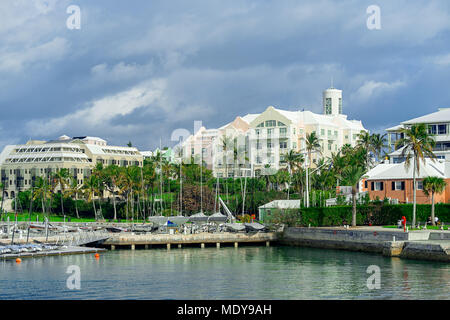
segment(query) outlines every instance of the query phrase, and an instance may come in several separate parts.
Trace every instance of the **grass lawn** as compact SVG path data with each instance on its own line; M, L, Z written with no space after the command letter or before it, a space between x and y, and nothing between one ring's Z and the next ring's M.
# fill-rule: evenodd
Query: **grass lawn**
M97 221L93 218L82 218L70 217L72 223L73 222L95 222ZM39 222L43 222L44 221L43 217L45 216L41 213L32 213L31 218L31 222L36 222L36 218L39 217ZM52 215L50 216L49 217L49 221L52 222L63 222L64 220L64 216ZM28 221L29 217L28 213L20 213L22 214L18 214L17 218L19 222ZM7 221L7 217L9 217L10 221L15 221L15 214L13 213L2 214L2 221ZM142 219L140 220L135 220L132 222L137 223L143 223ZM69 218L67 215L65 220L67 223ZM123 219L121 219L121 222L127 222ZM112 221L115 222L119 222L116 220Z
M440 226L434 226L430 225L429 227L427 224L427 230L440 230ZM388 226L383 226L383 228L392 228L396 229L398 227L395 225L390 225ZM444 230L449 230L449 226L445 225L444 226ZM414 229L409 228L409 230L419 230L418 228L412 228ZM423 229L419 229L421 230Z

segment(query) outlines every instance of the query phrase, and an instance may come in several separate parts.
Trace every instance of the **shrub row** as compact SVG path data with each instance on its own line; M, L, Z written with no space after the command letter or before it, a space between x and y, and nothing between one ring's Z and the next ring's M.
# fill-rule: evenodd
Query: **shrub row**
M276 211L268 217L266 222L279 223L284 223L290 226L336 226L346 224L351 224L352 218L352 206L334 206L332 207L316 207ZM368 204L370 205L358 206L356 215L357 225L393 225L405 215L408 222L412 222L413 204L400 204L396 205L384 204ZM441 222L450 223L450 204L435 204L435 214ZM416 208L416 221L424 223L431 214L431 205L427 204L418 204Z

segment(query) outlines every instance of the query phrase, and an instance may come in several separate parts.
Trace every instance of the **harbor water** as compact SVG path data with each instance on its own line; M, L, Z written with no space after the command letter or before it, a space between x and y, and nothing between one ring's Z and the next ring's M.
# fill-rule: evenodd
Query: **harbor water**
M100 254L100 258L95 258L94 254L59 256L23 259L20 264L10 260L0 261L0 299L450 299L450 264L444 263L387 258L376 254L295 247L273 247L249 246L242 247L162 249L122 250L110 251ZM80 289L68 289L67 280L74 273L67 273L69 266L78 266L80 273ZM367 285L367 280L372 274L367 272L368 266L378 266L380 273L380 287L371 289Z

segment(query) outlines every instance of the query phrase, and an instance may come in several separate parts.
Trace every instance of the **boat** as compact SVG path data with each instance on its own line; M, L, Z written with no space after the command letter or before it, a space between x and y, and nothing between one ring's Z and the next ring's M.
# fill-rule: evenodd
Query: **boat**
M159 216L152 216L148 217L148 220L157 226L162 226L166 224L169 218L161 215Z
M228 217L224 215L220 212L216 212L208 217L208 222L223 223L227 221Z
M189 217L185 217L180 215L181 216L169 216L167 220L173 223L178 226L180 226L188 222L189 221Z
M189 222L198 223L206 223L208 220L208 216L206 216L203 212L199 212L199 213L192 215L189 218Z
M226 222L225 227L228 231L235 232L241 232L246 230L245 225L241 223L227 223Z
M104 228L109 232L114 233L127 232L128 230L128 229L120 227L108 226Z
M244 223L245 228L247 232L251 232L266 231L267 229L268 228L264 225L256 222L251 222L253 223Z

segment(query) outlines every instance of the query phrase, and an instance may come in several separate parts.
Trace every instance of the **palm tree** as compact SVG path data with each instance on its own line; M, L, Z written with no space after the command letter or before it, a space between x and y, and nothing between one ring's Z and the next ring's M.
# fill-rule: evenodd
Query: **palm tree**
M33 196L33 200L39 199L41 200L41 204L42 210L43 215L47 215L46 214L45 206L46 198L50 196L50 190L47 179L42 177L37 176L39 177L36 177L34 194Z
M411 163L411 157L413 160L413 216L412 227L415 227L416 221L416 170L419 175L420 169L420 160L425 161L425 157L430 157L433 161L436 157L433 152L433 148L435 145L435 141L432 135L429 134L426 125L422 123L418 124L413 124L411 127L403 128L399 131L404 137L396 141L395 148L402 146L404 147L400 155L405 158L405 167L408 171Z
M435 177L429 176L431 177L426 177L423 181L423 191L428 197L431 193L432 204L431 217L432 225L435 226L435 209L434 196L436 193L438 194L442 193L445 189L446 187L446 183L444 179L439 177Z
M306 141L306 148L308 155L309 163L309 167L313 166L312 165L312 154L313 152L317 152L320 154L322 154L321 146L319 142L319 138L317 136L315 131L314 131L310 134L306 133L305 143Z
M381 153L387 146L386 138L387 134L382 134L384 135L378 134L372 134L370 138L370 148L376 157L377 160L379 160Z
M94 175L90 175L88 178L84 179L84 184L82 188L87 201L90 202L92 201L94 213L95 218L97 219L97 212L94 199L95 197L95 191L97 187L97 179Z
M366 150L365 159L365 164L366 168L369 168L371 160L370 159L370 152L372 149L372 138L368 131L362 131L358 134L357 138L356 147Z
M64 215L64 205L63 205L65 194L66 187L68 183L68 180L70 176L69 171L67 168L62 168L57 170L53 177L54 177L56 183L55 186L59 185L60 189L61 198L61 205L62 215Z
M343 176L346 181L352 186L352 227L356 227L356 195L358 188L359 181L364 177L365 171L364 167L360 165L353 164L344 168L343 172Z
M117 189L118 183L118 181L120 177L119 171L120 171L118 166L114 165L108 165L104 170L104 184L109 193L112 194L113 200L114 215L113 219L117 221L117 217L116 200L115 193Z
M298 154L295 150L291 149L287 154L285 154L284 158L286 162L288 167L289 179L288 184L289 182L288 191L288 198L289 200L290 192L290 186L293 172L294 172L300 168L301 168L301 164L305 161L304 160L303 154Z
M78 205L77 201L78 199L78 194L79 194L81 190L81 186L79 185L77 180L76 177L73 177L69 180L71 181L69 186L68 193L69 196L72 197L74 196L75 200L74 199L76 214L77 218L79 218Z
M225 182L227 205L228 203L228 152L231 150L233 142L232 138L229 136L223 135L221 138L222 147L223 155L223 164L225 167Z

